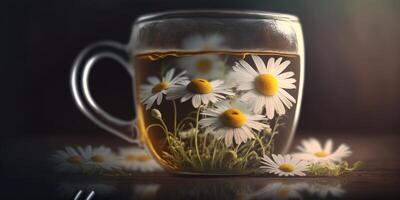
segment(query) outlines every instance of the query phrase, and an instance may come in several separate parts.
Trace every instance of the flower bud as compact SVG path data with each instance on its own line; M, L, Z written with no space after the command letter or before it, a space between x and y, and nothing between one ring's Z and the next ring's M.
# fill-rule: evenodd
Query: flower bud
M265 127L262 131L265 135L270 136L272 136L272 130L270 126L271 125L267 125L267 127Z
M157 119L162 119L162 116L161 112L157 109L152 109L151 112L151 116Z

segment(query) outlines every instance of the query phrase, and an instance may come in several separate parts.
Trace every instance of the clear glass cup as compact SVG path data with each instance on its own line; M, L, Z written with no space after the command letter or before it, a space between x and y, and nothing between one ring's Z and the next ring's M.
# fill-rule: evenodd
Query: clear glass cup
M247 174L256 173L260 166L260 157L274 153L285 153L289 148L295 132L299 116L304 78L304 47L301 26L297 18L291 15L256 11L236 11L199 10L195 11L174 11L141 16L134 22L130 42L126 45L105 41L96 43L84 49L75 61L71 75L71 86L74 98L81 111L99 126L128 142L144 145L155 159L168 171L181 174ZM120 63L132 77L134 88L134 101L137 119L125 121L112 116L98 106L90 94L88 83L90 71L97 61L104 58L110 58Z

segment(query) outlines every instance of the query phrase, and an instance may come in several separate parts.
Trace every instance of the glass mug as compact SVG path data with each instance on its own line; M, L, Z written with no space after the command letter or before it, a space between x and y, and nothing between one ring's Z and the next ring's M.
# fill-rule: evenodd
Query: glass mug
M221 11L200 10L196 11L174 11L141 16L134 23L130 42L126 45L110 42L99 42L88 47L81 52L73 65L71 76L71 86L74 98L79 108L85 115L102 128L129 142L144 145L153 157L168 171L180 174L247 174L256 173L260 166L260 159L273 153L285 153L290 146L297 125L301 102L304 76L304 47L301 26L297 18L291 15L254 11ZM130 121L124 121L112 116L98 106L90 93L88 82L90 71L97 61L106 58L113 59L121 64L132 77L134 88L134 101L137 119ZM131 134L137 129L137 134ZM97 50L101 52L92 53Z

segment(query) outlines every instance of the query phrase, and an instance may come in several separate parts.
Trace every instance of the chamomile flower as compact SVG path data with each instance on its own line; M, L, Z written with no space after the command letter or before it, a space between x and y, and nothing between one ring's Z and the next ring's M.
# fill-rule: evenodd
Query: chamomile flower
M87 163L85 163L86 167L91 170L111 170L117 168L118 168L118 157L110 150L112 149L102 146L93 148L90 144L89 146L88 146L82 151L82 155L85 160L87 160Z
M279 155L272 154L272 159L265 155L264 156L261 161L262 166L259 168L265 169L266 172L276 174L280 176L293 176L297 175L300 176L304 176L307 174L303 173L307 170L307 162L303 160L300 160L290 155L283 155L285 156L278 154Z
M180 85L176 85L169 87L166 98L169 100L181 98L180 102L185 102L192 98L192 104L196 109L201 105L208 105L211 101L211 103L215 103L220 101L226 98L225 96L230 95L234 95L231 89L223 85L224 82L220 80L209 81L204 79L199 78L195 78L190 81L186 80L182 81Z
M187 77L184 77L185 71L182 72L174 76L175 72L175 68L171 68L165 75L165 76L160 79L158 77L152 76L147 78L147 80L149 84L145 84L141 86L141 95L140 100L145 106L146 104L146 110L150 109L152 105L156 102L158 106L159 105L160 105L163 99L164 95L166 95L167 91L168 88L174 86L178 84L182 81L187 80Z
M251 56L256 66L257 70L253 69L245 60L241 60L233 65L233 73L229 74L237 80L237 90L245 92L241 97L242 100L251 104L254 112L261 113L265 110L268 118L273 119L275 112L279 115L282 115L286 113L285 106L289 110L297 100L285 90L297 88L294 84L297 81L291 77L295 74L290 71L282 73L290 64L290 60L282 61L282 57L276 59L272 57L268 59L267 66L259 56Z
M185 57L180 58L178 61L178 66L182 69L186 71L187 71L187 75L191 78L195 78L212 79L210 80L221 78L223 75L225 67L224 66L224 62L221 57L220 55L208 54L202 54L200 55L196 55Z
M298 146L297 148L300 152L293 154L297 158L314 162L327 161L332 161L339 162L344 158L350 156L352 152L348 146L344 144L342 144L334 151L332 150L333 146L333 141L330 139L327 140L324 147L323 148L321 144L317 139L313 138L311 138L307 140L302 140L302 145Z
M57 163L56 169L57 171L66 172L71 172L75 173L77 172L81 172L84 163L84 159L79 151L80 147L78 147L78 150L72 147L68 146L64 148L66 149L64 150L60 150L56 151L56 153L50 156L50 160L56 163Z
M195 55L181 58L178 60L178 66L182 69L187 71L187 75L191 78L201 78L205 79L212 80L222 77L225 69L223 60L220 55L206 54L199 55ZM224 39L221 35L217 34L211 34L209 35L193 35L186 38L183 42L183 48L187 50L194 51L205 51L219 49L223 48Z
M277 200L296 199L302 199L302 197L301 193L306 190L308 189L308 184L304 183L299 183L287 184L280 182L276 182L278 183L273 183L269 184L257 191L251 194L246 198L249 199L268 199Z
M119 164L121 168L126 170L129 171L134 171L147 172L160 171L162 170L161 166L153 159L148 154L144 149L138 147L135 147L131 148L126 148L120 149L119 153L120 159Z
M268 120L263 115L259 115L252 113L245 103L235 100L237 101L225 101L218 103L213 107L208 108L201 114L207 117L199 120L199 125L203 128L205 128L205 133L208 134L209 133L213 135L217 138L223 138L227 147L231 146L233 144L233 140L236 144L240 144L245 142L249 139L251 139L255 137L252 130L259 131L269 126L262 122Z

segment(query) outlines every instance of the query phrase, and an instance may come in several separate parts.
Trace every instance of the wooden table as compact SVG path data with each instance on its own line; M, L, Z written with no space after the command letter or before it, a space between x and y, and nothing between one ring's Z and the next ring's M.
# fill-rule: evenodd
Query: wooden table
M400 137L399 133L381 132L310 132L299 133L295 140L295 144L304 138L312 136L325 140L327 135L333 138L336 144L343 142L351 146L353 153L350 162L361 160L364 164L360 170L341 177L311 177L293 178L236 176L226 177L173 176L163 172L157 173L139 174L127 177L64 175L53 173L52 166L48 162L48 155L67 145L98 145L102 144L113 147L121 145L119 140L108 140L109 136L101 133L98 138L63 136L58 135L42 138L7 138L1 141L1 170L2 196L8 197L0 199L72 199L78 189L86 189L80 199L87 195L90 190L95 190L96 194L92 199L197 199L201 200L218 199L268 199L272 194L276 197L294 196L299 195L304 199L400 199L400 175ZM328 189L335 191L336 197L330 194L324 198L323 192Z

